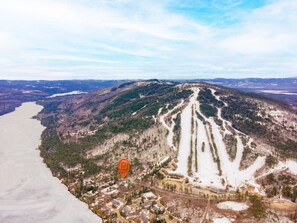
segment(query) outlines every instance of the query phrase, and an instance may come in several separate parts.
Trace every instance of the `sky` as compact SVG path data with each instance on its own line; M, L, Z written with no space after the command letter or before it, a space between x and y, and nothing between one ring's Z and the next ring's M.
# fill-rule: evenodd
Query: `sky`
M48 80L67 79L148 79L152 78L167 79L222 78L234 78L257 77L265 78L278 77L297 77L297 0L149 0L0 0L0 79L44 79Z

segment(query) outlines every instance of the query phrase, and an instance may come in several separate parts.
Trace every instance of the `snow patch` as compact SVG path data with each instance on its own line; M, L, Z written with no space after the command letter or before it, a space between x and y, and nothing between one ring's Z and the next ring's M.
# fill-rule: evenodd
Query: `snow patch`
M214 223L230 223L234 222L234 219L233 218L221 217L216 217L218 218L213 218L212 221Z
M271 173L278 171L286 171L286 170L295 175L297 175L297 162L293 160L288 160L284 162L279 162L278 165L277 165L269 170L269 171L262 175L256 178L261 178Z
M245 210L249 208L249 206L244 203L235 202L231 201L225 201L227 202L222 202L217 205L218 208L221 209L229 209L235 211L241 211Z
M165 120L166 117L170 115L173 111L177 109L183 105L184 101L182 100L179 104L165 114L160 117L160 121L163 126L168 130L167 143L167 144L175 150L177 150L173 143L173 138L174 134L173 131L175 124L174 119L175 119L177 114L172 115L171 120L170 118L171 124L172 125L168 125ZM158 112L158 114L160 114L162 110L162 108L160 108Z

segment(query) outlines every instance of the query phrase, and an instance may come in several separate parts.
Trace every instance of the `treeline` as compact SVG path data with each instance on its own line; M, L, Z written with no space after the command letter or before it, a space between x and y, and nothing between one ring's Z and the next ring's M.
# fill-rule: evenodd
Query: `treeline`
M228 105L222 109L222 117L227 120L231 122L233 127L248 135L254 135L258 138L262 139L268 144L272 145L282 154L286 157L296 158L297 156L296 150L297 146L297 142L290 139L284 139L278 131L274 130L276 126L271 120L260 116L257 114L261 111L258 107L257 103L254 103L250 100L248 100L242 96L236 94L224 98L224 99Z
M272 173L266 176L265 182L261 182L265 187L265 191L268 197L272 197L276 196L280 194L285 198L289 199L293 202L296 202L297 196L297 185L296 187L297 180L293 177L289 175L283 174L276 176Z
M257 103L252 103L247 100L244 100L242 97L238 96L230 95L224 99L228 105L222 109L222 117L227 120L231 121L234 128L238 129L243 132L247 134L252 134L264 136L267 132L265 126L264 126L259 123L264 123L265 119L258 115L259 107L255 104Z
M46 164L52 171L55 174L63 176L67 176L67 172L64 167L71 168L81 164L85 176L89 176L97 173L102 170L103 167L100 167L91 161L92 160L87 159L83 156L85 147L82 145L70 143L63 143L58 137L54 135L47 137L46 138L43 134L42 139L42 143L39 148L41 152L41 156L43 157Z
M121 119L124 117L126 118L130 116L134 113L138 114L135 116L150 116L157 115L158 110L166 104L169 104L169 108L173 108L181 99L185 99L189 97L193 92L190 90L184 90L180 91L173 85L168 85L160 83L153 83L147 85L138 87L130 90L116 97L104 108L100 112L100 117L103 118L107 116L112 119Z
M67 143L67 132L60 133L57 131L60 121L60 114L71 115L75 106L71 107L68 102L58 100L48 101L43 104L44 108L42 112L45 116L40 116L42 120L42 124L47 127L42 136L42 143L40 147L41 154L45 162L55 174L66 175L67 173L66 169L70 167L75 167L80 164L85 176L92 175L109 168L108 165L104 167L96 165L95 160L86 159L86 152L98 145L103 144L106 140L119 133L134 134L144 131L154 125L154 121L151 115L156 115L159 109L168 103L172 105L179 103L181 99L186 100L193 92L190 90L178 90L175 86L161 83L150 83L146 85L132 88L110 100L112 101L101 109L96 117L91 117L82 121L79 118L71 123L71 128L76 129L82 126L92 126L92 130L95 131L95 135L88 135L83 138L76 139L75 142ZM107 165L109 156L96 157L96 162L101 159L105 159ZM175 131L180 131L180 120L176 120L176 126ZM131 114L137 111L137 116ZM179 114L176 119L181 119ZM93 108L97 109L98 105ZM85 104L89 104L88 100ZM105 97L110 99L110 96Z
M210 89L206 88L202 89L204 90L199 91L198 98L197 98L200 103L200 109L201 111L207 118L212 117L216 117L217 115L218 109L216 108L224 106L224 104L223 102L216 99L213 95Z

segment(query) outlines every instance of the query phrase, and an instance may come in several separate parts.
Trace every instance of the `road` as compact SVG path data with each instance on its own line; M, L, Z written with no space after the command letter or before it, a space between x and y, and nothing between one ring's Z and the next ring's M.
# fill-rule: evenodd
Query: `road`
M206 208L200 221L200 223L204 223L203 222L205 219L208 213L208 211L210 203L210 199L208 199L208 202Z

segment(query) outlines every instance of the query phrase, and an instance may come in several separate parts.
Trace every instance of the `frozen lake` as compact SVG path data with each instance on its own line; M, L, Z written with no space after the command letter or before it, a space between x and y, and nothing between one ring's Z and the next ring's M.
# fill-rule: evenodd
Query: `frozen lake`
M25 103L13 112L0 117L0 222L11 223L21 223L25 222L36 223L44 222L53 223L93 223L102 222L101 219L88 209L87 205L75 198L59 180L53 176L40 157L37 148L40 143L40 137L44 128L38 120L30 119L43 108L35 103Z

